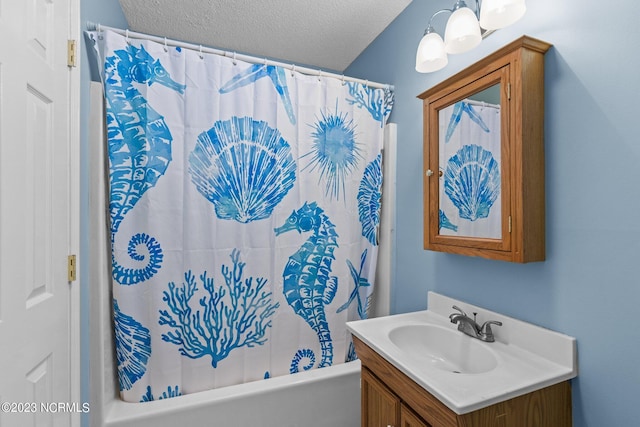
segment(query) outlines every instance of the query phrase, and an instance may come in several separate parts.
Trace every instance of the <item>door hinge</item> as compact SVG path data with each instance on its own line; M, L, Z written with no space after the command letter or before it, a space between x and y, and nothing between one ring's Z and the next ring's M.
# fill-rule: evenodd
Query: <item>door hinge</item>
M76 67L76 44L77 46L76 40L74 40L70 39L69 41L68 39L67 50L67 66L70 67Z
M508 232L511 233L512 233L512 218L510 215L508 218Z
M76 255L69 255L68 258L67 270L68 274L68 282L72 282L76 280Z

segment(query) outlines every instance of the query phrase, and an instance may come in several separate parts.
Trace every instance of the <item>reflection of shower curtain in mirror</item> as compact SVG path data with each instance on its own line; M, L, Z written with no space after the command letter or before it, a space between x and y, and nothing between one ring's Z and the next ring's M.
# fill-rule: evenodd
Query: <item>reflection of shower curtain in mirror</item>
M105 43L100 53L104 63L110 178L110 201L115 338L121 394L126 401L148 401L341 363L355 357L344 322L366 317L374 281L382 178L381 157L384 124L392 106L391 92L337 79L305 75L266 64L250 64L221 56L167 46L149 41L130 40L109 31L92 35Z
M456 236L491 238L501 239L501 197L500 106L468 100L463 100L441 110L439 114L439 162L442 174L439 179L440 221L440 234Z

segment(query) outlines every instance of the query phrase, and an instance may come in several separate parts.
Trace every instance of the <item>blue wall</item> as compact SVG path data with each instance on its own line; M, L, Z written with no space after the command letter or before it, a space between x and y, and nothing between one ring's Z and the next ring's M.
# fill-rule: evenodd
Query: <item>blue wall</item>
M91 286L88 279L90 266L88 262L89 256L89 224L88 205L89 197L88 192L89 176L88 172L89 162L88 123L90 101L89 94L90 80L99 80L96 67L89 59L87 41L83 36L81 51L81 127L80 131L81 139L80 145L81 153L80 179L81 185L81 227L80 258L81 266L80 270L81 302L81 402L90 402L90 394L89 373L91 368L89 358L89 347L90 343L89 326ZM118 28L127 28L127 23L117 0L81 0L81 29L85 31L87 21ZM81 426L89 426L91 413L82 414Z
M639 4L629 1L587 2L575 0L529 0L527 15L513 26L493 34L472 52L450 57L449 67L427 76L414 71L415 50L430 16L435 10L453 5L453 0L415 0L345 72L349 75L396 85L396 102L391 120L398 123L398 167L396 274L392 292L394 313L425 309L427 290L433 290L577 337L579 350L579 377L573 382L575 427L630 426L639 424L634 410L640 395L640 328L635 323L640 291L640 143L634 127L637 98L640 94L638 45L640 41ZM423 251L422 241L422 107L416 95L523 34L539 38L555 45L546 55L545 124L547 219L547 261L522 265ZM91 21L125 29L127 25L117 0L81 0L82 22ZM89 299L88 264L82 267L82 401L88 401L88 303ZM87 135L89 64L83 49L82 72L82 183L87 183L88 153ZM87 260L87 186L82 187L82 259ZM436 21L436 28L442 32L443 22Z
M575 427L637 426L640 389L640 326L636 321L640 290L640 141L636 127L640 84L638 79L640 30L636 17L640 16L638 2L618 0L603 2L540 0L527 2L528 12L521 21L488 37L476 50L449 58L449 66L433 74L420 74L414 71L415 51L431 14L438 9L451 7L453 0L415 0L347 70L345 74L396 85L396 103L390 121L398 123L397 227L395 279L392 290L392 310L397 313L424 309L429 289L577 337L579 354L579 377L573 381ZM425 251L422 247L422 106L415 96L523 34L533 36L555 45L546 55L545 120L547 261L523 265ZM446 15L437 17L435 27L442 34Z

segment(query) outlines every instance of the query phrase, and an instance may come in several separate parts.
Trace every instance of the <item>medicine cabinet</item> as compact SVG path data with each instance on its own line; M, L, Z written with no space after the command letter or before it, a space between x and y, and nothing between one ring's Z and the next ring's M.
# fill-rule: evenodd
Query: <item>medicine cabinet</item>
M424 248L430 250L522 263L545 260L544 130L544 55L551 45L528 36L524 36L419 95L423 101L424 209Z

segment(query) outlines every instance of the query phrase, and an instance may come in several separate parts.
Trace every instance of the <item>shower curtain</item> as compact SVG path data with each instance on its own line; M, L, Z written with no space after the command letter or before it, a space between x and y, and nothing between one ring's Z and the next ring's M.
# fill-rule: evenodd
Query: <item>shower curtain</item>
M149 401L342 363L355 357L344 322L366 317L374 285L381 192L383 127L392 108L392 92L338 79L309 76L267 64L250 64L231 58L128 38L109 31L92 34L103 62L109 165L114 324L119 382L122 399L134 402Z
M440 222L440 234L445 235L501 239L501 182L500 105L466 99L442 109L439 114L439 164L444 166L439 178Z

